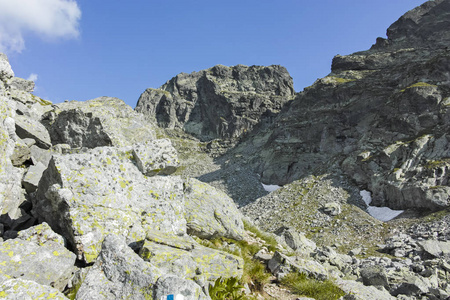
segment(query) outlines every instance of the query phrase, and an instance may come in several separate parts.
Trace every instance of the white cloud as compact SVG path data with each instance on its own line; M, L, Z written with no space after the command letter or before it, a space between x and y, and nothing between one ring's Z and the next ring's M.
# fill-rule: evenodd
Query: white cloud
M38 80L38 75L34 73L31 73L27 79L28 80L35 82Z
M7 52L20 52L25 48L24 33L33 33L45 38L75 38L79 36L79 21L81 17L81 11L75 0L0 0L0 51Z

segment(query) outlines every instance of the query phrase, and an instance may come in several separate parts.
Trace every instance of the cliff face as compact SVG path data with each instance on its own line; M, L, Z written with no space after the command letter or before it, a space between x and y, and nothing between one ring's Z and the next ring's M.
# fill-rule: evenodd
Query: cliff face
M294 92L292 79L286 69L280 66L261 67L255 66L250 67L239 65L232 67L218 65L209 69L189 74L182 73L173 78L158 89L147 89L140 97L136 107L137 111L155 118L159 126L166 128L181 128L203 140L211 140L217 138L231 139L236 138L249 131L257 124L273 117L288 100L292 99Z
M274 184L284 184L311 174L322 174L332 167L340 169L360 188L369 189L373 194L374 203L398 209L421 207L433 209L450 205L448 174L450 151L449 135L450 101L450 43L449 26L450 1L430 1L404 15L387 30L388 39L378 39L376 44L369 50L345 56L336 55L332 63L332 72L301 92L279 115L273 125L264 131L256 132L235 150L252 156L252 165L261 175L264 182ZM250 149L261 149L255 156Z

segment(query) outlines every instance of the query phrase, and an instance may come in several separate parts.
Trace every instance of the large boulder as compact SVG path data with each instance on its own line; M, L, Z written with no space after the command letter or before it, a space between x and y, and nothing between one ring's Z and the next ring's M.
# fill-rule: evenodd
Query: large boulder
M34 281L21 279L19 278L15 278L13 279L9 279L1 283L0 284L0 295L2 299L9 300L23 300L44 299L67 300L64 294L58 290L48 285L40 284Z
M157 268L146 262L135 253L125 242L125 238L112 235L108 235L103 242L101 251L93 266L88 271L83 281L76 294L76 299L123 299L127 298L134 299L152 299L153 291L153 287L156 281L161 274Z
M15 115L15 103L10 99L4 96L0 96L0 172L0 213L4 219L10 223L13 220L20 218L23 214L19 206L26 200L21 185L21 179L23 176L24 170L19 168L14 168L11 159L14 153L15 145L18 139L15 133L15 123L14 119Z
M119 98L101 97L92 100L81 102L74 101L66 102L54 105L54 109L46 113L43 117L43 122L49 130L50 136L53 144L68 144L73 148L77 148L81 147L92 148L103 146L127 146L153 140L155 137L153 126L141 115L135 112Z
M166 299L162 297L167 297L167 295L176 295L174 296L182 295L184 300L208 300L212 299L208 296L206 296L201 287L192 280L188 280L172 275L165 275L158 279L155 286L154 299Z
M104 237L109 234L125 236L129 244L145 239L145 229L151 228L166 231L167 233L182 234L186 233L186 221L184 217L184 205L183 182L180 177L159 176L147 177L137 168L133 154L132 147L118 148L106 147L100 147L81 153L64 155L55 153L39 184L36 196L33 200L34 212L40 221L45 221L56 231L64 236L67 240L71 249L77 254L78 258L88 263L93 261L99 254Z
M237 240L243 240L244 228L242 219L242 215L231 198L221 191L207 184L194 179L188 179L185 183L185 213L187 224L187 230L189 234L197 236L201 238L211 239L220 237L224 237Z
M29 117L22 115L16 115L15 119L16 131L17 135L22 139L29 138L36 140L36 145L44 149L49 149L52 145L49 134L47 130L39 121Z
M274 254L272 258L268 263L268 267L271 272L279 277L281 277L293 271L304 274L311 277L315 278L319 280L323 280L328 279L328 272L322 265L315 261L310 259L305 259L294 257L289 257L277 251Z
M241 277L243 273L243 259L237 256L221 251L202 246L189 236L171 236L164 233L149 230L146 239L139 253L143 259L158 267L164 274L171 274L186 279L195 279L196 282L200 282L206 285L206 282L211 282L218 278Z
M9 63L9 61L6 55L2 53L0 53L0 81L5 81L10 78L14 77L14 73Z
M137 165L140 171L147 176L162 175L169 175L175 172L179 164L177 151L172 145L170 139L159 139L140 144L133 145L133 154L136 160Z
M373 286L366 286L359 282L354 281L350 280L337 279L334 283L342 290L347 294L342 298L345 300L365 300L369 299L386 300L392 300L397 299L390 295L388 291L383 288L379 289Z
M275 65L267 67L255 66L250 67L239 65L232 67L218 65L209 69L189 74L182 73L173 78L158 89L147 89L140 97L135 110L156 119L159 126L167 128L181 128L205 140L211 140L215 138L237 138L250 130L263 119L268 120L288 101L293 97L294 91L292 79L285 68Z
M74 265L76 257L74 254L58 243L50 241L40 245L32 241L28 241L19 239L10 239L0 244L0 259L3 263L0 266L0 282L4 282L8 279L13 278L19 278L25 280L31 280L41 284L51 286L61 291L65 288L74 271Z

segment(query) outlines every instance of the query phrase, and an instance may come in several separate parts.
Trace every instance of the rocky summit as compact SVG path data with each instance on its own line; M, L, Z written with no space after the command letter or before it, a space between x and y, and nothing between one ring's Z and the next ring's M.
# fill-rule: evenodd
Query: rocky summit
M331 73L297 94L287 70L281 66L215 66L209 69L176 76L157 89L149 88L142 93L134 110L118 98L102 97L83 102L71 101L56 104L33 95L34 82L16 77L5 54L0 55L0 299L169 299L168 295L189 299L404 299L449 299L450 295L450 49L450 0L429 1L406 13L387 29L387 38L378 38L370 49L345 56L337 55L331 61Z
M276 65L266 67L237 65L233 67L218 65L209 69L191 74L180 74L170 80L158 89L147 89L140 97L135 110L156 119L159 126L166 128L181 128L202 140L223 139L232 139L240 137L261 122L268 121L276 115L285 103L293 98L294 91L292 78L284 67Z

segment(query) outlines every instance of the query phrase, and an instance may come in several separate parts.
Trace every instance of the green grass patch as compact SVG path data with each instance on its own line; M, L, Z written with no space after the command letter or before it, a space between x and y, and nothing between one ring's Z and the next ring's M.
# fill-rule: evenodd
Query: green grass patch
M339 288L330 281L329 280L321 281L314 279L308 278L305 274L295 273L291 273L282 278L281 283L283 285L290 289L294 293L302 296L311 297L316 299L327 300L335 300L345 295L345 293Z
M249 223L244 220L244 229L253 233L257 237L264 241L267 245L269 251L274 251L277 249L278 243L275 238L271 235L263 232L253 225Z
M240 281L244 284L247 283L250 287L252 291L261 291L264 285L268 283L271 276L271 274L266 270L266 266L258 260L254 260L253 257L261 248L255 244L250 244L245 241L237 241L225 238L218 238L210 241L206 240L200 240L200 243L204 246L215 249L227 252L234 255L242 257L244 260L244 268L243 275ZM233 244L238 246L240 248L237 250L229 250L231 249L223 246L225 241L228 245Z

